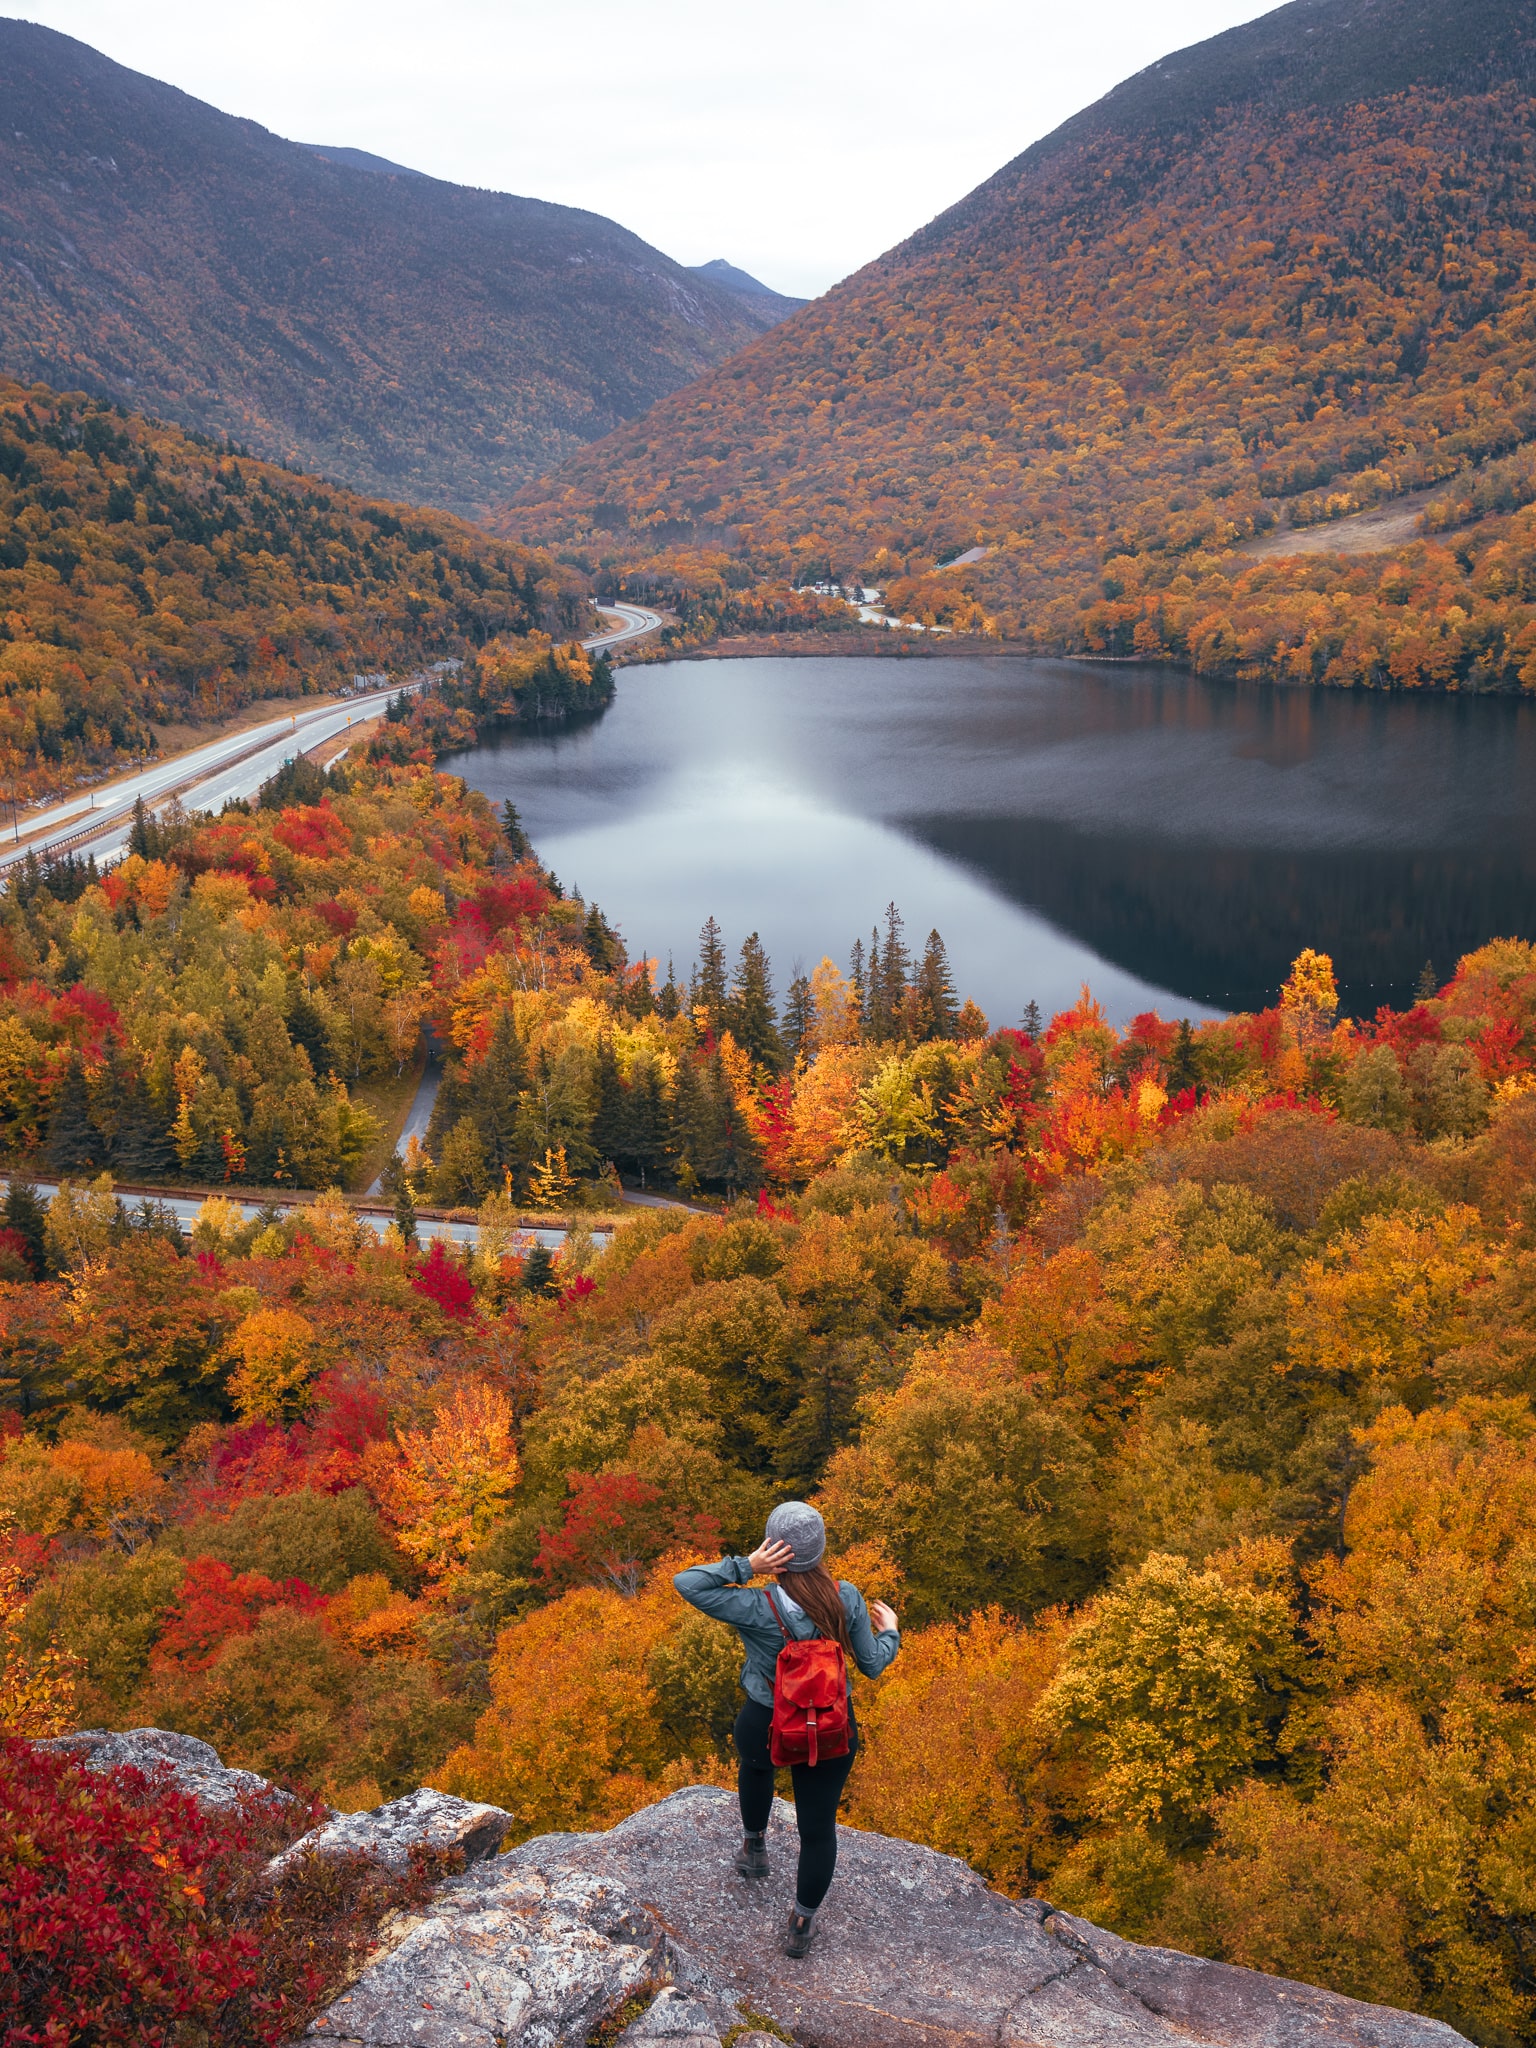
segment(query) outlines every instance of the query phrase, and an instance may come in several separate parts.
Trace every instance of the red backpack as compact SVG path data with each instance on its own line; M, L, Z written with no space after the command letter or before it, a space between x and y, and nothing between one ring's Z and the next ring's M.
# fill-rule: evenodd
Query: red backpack
M847 1665L840 1643L819 1635L802 1641L790 1636L771 1590L766 1593L785 1640L777 1659L770 1741L771 1760L775 1766L810 1764L848 1755L850 1744Z

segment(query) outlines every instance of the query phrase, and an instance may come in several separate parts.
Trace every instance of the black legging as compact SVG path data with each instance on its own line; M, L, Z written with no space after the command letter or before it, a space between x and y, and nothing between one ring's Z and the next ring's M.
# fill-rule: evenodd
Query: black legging
M850 1701L850 1748L846 1755L814 1766L791 1765L797 1825L800 1839L796 1896L799 1906L814 1910L829 1890L837 1859L836 1821L839 1802L859 1744ZM738 1792L744 1831L756 1834L766 1829L772 1809L776 1776L769 1748L772 1709L749 1699L736 1718L733 1734L738 1754Z

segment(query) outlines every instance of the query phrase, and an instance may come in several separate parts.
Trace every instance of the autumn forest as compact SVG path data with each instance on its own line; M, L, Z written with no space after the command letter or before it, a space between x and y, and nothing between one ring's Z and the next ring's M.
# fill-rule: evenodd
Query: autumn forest
M900 1659L854 1686L861 1752L841 1820L963 1859L1009 1899L1040 1898L1137 1942L1429 2015L1482 2048L1536 2048L1536 924L1459 939L1401 1000L1356 999L1368 983L1330 937L1286 932L1240 1009L1199 1008L1192 977L1109 940L1157 899L1119 879L1144 843L1053 764L1092 754L1107 787L1178 721L1157 693L1084 737L1046 705L1041 777L1062 781L1041 831L1106 914L1093 927L1105 981L1039 983L1073 936L1042 895L1022 831L1007 901L983 829L924 774L946 745L975 784L989 742L953 729L961 663L1060 688L1123 661L1204 678L1195 787L1146 770L1158 830L1248 799L1261 772L1286 873L1181 840L1174 882L1326 870L1343 928L1395 868L1405 903L1459 870L1394 784L1383 852L1363 850L1325 735L1221 719L1245 691L1499 696L1508 702L1394 708L1523 719L1536 692L1536 33L1525 0L1304 0L1151 67L1003 168L945 214L811 302L747 307L599 217L415 177L387 162L336 176L323 155L122 72L247 190L251 163L325 199L325 235L354 236L366 346L307 269L293 305L346 331L325 370L284 344L233 267L201 284L201 231L165 229L153 308L109 155L48 184L52 145L14 127L0 249L64 246L48 223L81 212L98 291L0 262L26 334L0 337L0 2040L5 2048L282 2048L462 1859L272 1854L425 1785L513 1816L507 1845L611 1827L673 1791L735 1784L741 1643L675 1595L673 1574L722 1555L750 1557L776 1502L810 1500L825 1518L833 1571L900 1613ZM864 656L902 787L859 814L901 875L801 956L737 913L729 830L663 857L687 777L747 800L729 755L592 765L648 679L705 678L682 714L692 739L732 676L716 656ZM270 1789L208 1810L131 1772L93 1773L47 1740L82 1729L198 1736ZM624 871L659 928L687 892L686 952L585 892L529 812L575 790L565 843L595 862L616 818ZM280 720L275 756L208 804L140 788L144 765ZM84 148L88 96L50 30L27 82L38 131ZM456 313L440 320L396 241L451 225ZM121 785L123 839L53 830L41 807ZM905 658L943 717L909 743L886 657ZM141 120L130 213L153 226L163 177ZM786 857L770 877L772 915L827 917ZM324 746L285 736L298 702L338 703ZM969 986L981 947L1004 956L1011 1008ZM1219 740L1253 772L1232 798L1209 767ZM86 51L92 123L119 68ZM1447 790L1454 730L1416 737ZM127 403L140 357L158 366L144 411ZM774 830L810 832L783 782Z

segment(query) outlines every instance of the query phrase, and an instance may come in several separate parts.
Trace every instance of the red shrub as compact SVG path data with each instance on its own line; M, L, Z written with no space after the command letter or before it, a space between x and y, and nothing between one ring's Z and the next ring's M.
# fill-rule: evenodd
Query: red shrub
M260 1936L229 1924L258 1863L245 1820L214 1826L189 1799L127 1770L106 1778L12 1738L0 1754L0 2038L7 2044L150 2044L167 2040L178 2021L226 2036L220 2023L243 2003L253 2024L241 2030L249 2041L278 2042L294 2016L287 2000L253 1999L260 1977Z
M322 1811L273 1793L244 1798L236 1809L211 1816L164 1782L128 1768L102 1775L16 1738L0 1738L0 2042L7 2048L162 2048L162 2044L201 2040L211 2048L270 2048L298 2037L366 1950L386 1911L419 1901L463 1857L417 1854L409 1874L394 1874L366 1858L302 1859L275 1889L265 1877L270 1856L319 1818Z
M425 1257L411 1276L411 1285L416 1291L437 1304L447 1316L457 1319L467 1319L473 1311L475 1297L473 1283L463 1263L449 1252L443 1238L434 1238Z

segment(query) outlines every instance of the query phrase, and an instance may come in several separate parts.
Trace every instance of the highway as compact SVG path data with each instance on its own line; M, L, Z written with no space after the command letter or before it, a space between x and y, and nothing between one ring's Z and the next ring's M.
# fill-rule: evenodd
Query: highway
M145 767L139 772L19 819L20 837L0 841L0 873L31 853L89 852L102 865L120 858L125 851L136 798L153 807L177 795L188 810L216 811L230 798L250 798L289 759L345 734L348 728L379 715L397 692L418 690L431 676L423 673L389 687L306 710L299 704L291 711ZM591 651L610 652L661 628L662 621L656 612L626 603L595 607L616 625L582 642Z
M605 616L617 619L622 623L614 630L582 642L587 649L605 653L627 643L634 642L650 632L659 631L663 622L656 612L634 604L601 604L594 607Z
M131 1213L146 1200L172 1212L184 1229L189 1230L205 1198L201 1195L190 1195L159 1187L117 1188L116 1193ZM472 1245L478 1238L478 1222L418 1216L417 1237L424 1244L440 1236L453 1245ZM568 1235L563 1227L529 1227L513 1232L513 1250L522 1251L537 1243L557 1251ZM390 1210L382 1205L375 1209L358 1208L359 1221L381 1237L393 1218ZM313 1196L285 1197L274 1195L269 1204L286 1214L302 1210ZM231 1198L245 1221L254 1220L263 1204ZM58 1190L58 1182L44 1180L29 1182L43 1199L51 1200ZM606 1249L611 1226L605 1225L592 1234L597 1250ZM0 1195L9 1185L0 1177Z
M418 677L399 687L373 691L319 708L295 710L158 762L135 774L19 820L25 828L19 844L13 839L0 845L0 871L31 853L87 851L103 863L118 859L126 847L135 801L140 795L149 806L178 794L189 809L217 810L227 798L252 796L286 760L341 735L351 726L380 715L399 688L420 688Z

